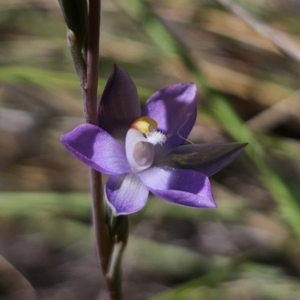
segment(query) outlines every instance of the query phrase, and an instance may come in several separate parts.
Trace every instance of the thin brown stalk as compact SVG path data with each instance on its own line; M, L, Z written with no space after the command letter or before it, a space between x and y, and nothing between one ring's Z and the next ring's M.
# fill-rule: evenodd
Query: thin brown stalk
M98 126L99 122L98 117L97 96L98 78L99 47L100 27L100 22L101 0L89 0L89 9L86 54L86 82L83 86L82 90L84 106L84 113L87 124L88 123ZM111 278L106 276L110 259L111 246L111 242L108 231L107 225L105 221L103 191L101 172L100 173L92 169L90 171L91 186L93 217L93 223L95 234L97 254L108 286L109 296L111 300L122 300L120 278L118 277Z
M88 22L87 45L87 58L86 65L87 67L86 82L83 87L82 91L83 97L84 113L86 122L97 126L98 124L97 104L98 72L99 50L100 24L100 18L101 0L89 0L89 15ZM107 226L104 217L104 205L102 187L102 181L101 174L91 168L90 173L93 217L93 224L95 233L96 247L98 257L104 274L106 273L109 260L109 249L110 243Z
M75 33L69 27L67 33L68 42L75 67L80 83L83 101L85 122L97 126L99 125L98 114L98 101L97 97L98 79L99 48L100 30L101 0L88 0L88 20L86 37L82 50L82 43L78 44L78 40ZM124 247L121 247L122 251L118 252L117 260L112 260L119 262L116 266L116 272L113 272L111 277L107 275L111 267L111 256L118 243L112 241L112 234L106 219L105 204L103 193L102 176L100 172L90 169L90 178L92 202L92 208L93 224L95 236L97 256L104 276L107 284L109 295L111 300L122 300L120 269L120 262L122 253ZM75 13L67 10L68 6L63 6L63 2L61 2L62 8L65 14ZM128 231L128 223L124 228ZM69 16L74 18L74 14Z

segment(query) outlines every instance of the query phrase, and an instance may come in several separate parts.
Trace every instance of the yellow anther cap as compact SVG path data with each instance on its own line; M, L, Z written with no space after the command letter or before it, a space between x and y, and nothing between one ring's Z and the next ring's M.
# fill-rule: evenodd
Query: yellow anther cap
M143 117L136 118L131 124L130 128L132 128L136 129L145 134L148 134L156 130L158 126L157 122L153 119L149 117L145 116L141 116Z

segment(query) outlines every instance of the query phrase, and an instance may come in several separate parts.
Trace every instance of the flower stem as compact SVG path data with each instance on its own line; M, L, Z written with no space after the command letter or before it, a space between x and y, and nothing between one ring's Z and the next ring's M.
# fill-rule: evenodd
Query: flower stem
M87 63L87 68L86 83L83 88L84 111L86 122L94 125L98 125L97 93L98 81L99 42L100 30L100 20L101 0L89 0L89 12L87 38ZM102 178L100 173L92 169L91 170L91 187L93 216L93 221L95 233L97 253L99 258L102 269L105 275L109 260L109 249L110 241L104 215L104 202L102 188Z
M121 277L121 269L120 267L122 256L123 251L125 247L122 241L115 241L112 249L110 265L106 276L108 285L109 287L110 296L112 300L122 300L122 296Z
M102 176L97 170L90 169L91 196L92 198L92 212L97 254L108 288L109 296L111 300L122 300L121 279L121 262L122 254L127 242L128 234L128 219L123 217L115 218L116 228L112 228L107 221L107 212L105 209L105 203L103 193ZM83 50L78 41L78 39L73 31L68 28L67 38L72 57L80 83L83 101L85 122L91 124L99 126L97 101L98 75L99 51L100 22L101 0L88 0L89 4L89 8L87 30L86 38L83 44ZM120 228L116 225L124 224Z
M94 125L98 125L97 100L98 74L99 46L100 24L100 13L101 5L100 0L89 0L89 10L86 53L87 53L86 70L86 81L82 88L84 112L86 122ZM104 216L104 203L102 189L102 181L101 174L91 168L90 172L91 188L92 199L93 221L96 243L97 254L103 271L106 272L109 259L109 248L110 242L107 227Z
M98 77L99 48L100 26L100 18L101 0L89 0L89 14L88 19L87 42L86 48L87 58L86 66L87 73L86 78L86 82L84 86L84 96L83 100L84 102L85 116L86 122L94 125L98 125L97 97Z
M86 50L86 82L82 89L84 112L86 122L97 126L99 122L98 117L97 98L98 76L99 47L100 25L100 20L101 0L89 0L89 11L87 37ZM97 253L103 273L105 276L107 283L111 300L117 300L121 299L121 291L118 285L112 285L111 282L106 275L110 259L111 251L111 240L109 235L108 226L105 219L102 178L100 173L92 169L90 171L91 189L92 199L93 221L96 243Z
M122 287L121 268L122 256L127 244L129 231L129 224L127 216L118 216L111 219L110 227L110 231L112 239L113 245L111 251L110 261L107 269L106 278L109 286L110 294L111 299L120 300L122 299Z

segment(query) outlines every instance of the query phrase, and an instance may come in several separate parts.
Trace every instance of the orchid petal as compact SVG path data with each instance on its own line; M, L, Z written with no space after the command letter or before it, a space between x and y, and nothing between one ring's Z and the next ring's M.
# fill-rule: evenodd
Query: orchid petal
M163 160L155 162L155 164L160 164L165 165L176 168L185 169L190 169L198 171L206 175L207 176L211 176L219 171L235 159L235 158L243 149L248 143L211 143L209 144L201 144L185 145L181 146L177 149L165 157Z
M208 177L201 173L191 170L176 169L168 167L153 167L149 169L141 172L138 175L147 187L154 195L172 203L191 207L204 208L216 208L216 204L212 196L210 183Z
M62 136L60 140L70 152L73 155L78 159L94 169L107 174L122 174L130 171L130 167L127 161L125 151L121 144L114 139L104 130L96 126L89 124L81 124L72 131Z
M157 92L150 97L144 106L142 114L153 118L158 124L158 131L161 131L166 134L167 140L159 151L159 155L164 155L172 150L176 149L186 139L194 125L196 117L196 101L197 91L195 83L184 83L167 87Z
M121 140L125 140L126 133L129 128L132 121L136 118L141 116L141 109L136 87L128 73L115 65L114 69L110 76L104 89L99 108L99 126L105 130L114 137Z
M138 177L132 173L127 174L110 176L105 186L105 192L108 203L112 209L115 215L125 215L129 214L134 213L142 209L145 205L147 201L149 192L148 190Z

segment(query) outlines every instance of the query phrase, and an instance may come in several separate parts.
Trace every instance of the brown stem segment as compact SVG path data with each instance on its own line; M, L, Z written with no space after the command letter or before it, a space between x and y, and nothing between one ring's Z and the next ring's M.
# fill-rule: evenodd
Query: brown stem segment
M103 189L101 173L97 172L96 170L90 169L90 176L92 203L92 212L97 254L108 288L109 296L111 300L122 300L121 279L121 273L120 266L122 254L127 241L128 233L128 227L127 218L119 218L117 224L121 223L126 225L120 228L125 229L125 238L123 233L120 240L118 239L114 241L112 236L115 235L112 231L110 226L107 222L105 212L105 202L103 196ZM83 50L78 43L76 36L73 31L68 28L67 35L69 46L73 60L80 82L83 101L85 122L97 126L99 125L97 101L98 75L99 51L100 23L101 0L88 0L89 4L89 12L88 19L87 34Z
M98 125L97 100L98 76L99 47L100 27L100 18L101 0L89 0L89 15L88 20L87 43L86 49L87 55L87 60L86 65L87 67L86 82L83 88L83 92L84 110L86 122L94 125Z
M98 126L97 92L98 84L98 72L99 50L100 22L100 18L101 0L89 0L89 14L88 21L87 44L87 58L86 65L87 67L86 82L83 88L84 115L87 123L88 123ZM101 174L91 168L90 173L92 201L93 215L93 222L95 234L97 254L104 274L105 274L109 260L109 249L110 241L107 226L104 217L104 205L102 187L102 181Z
M82 90L84 108L85 122L98 126L99 122L98 117L97 96L98 78L99 47L100 25L101 0L89 0L89 11L87 37L86 52L86 82L83 87ZM112 300L120 300L122 299L120 284L117 284L108 277L106 275L110 259L112 247L108 229L105 219L102 179L101 174L91 168L90 173L92 201L93 217L93 223L95 234L97 254L104 274L107 282L110 298Z

